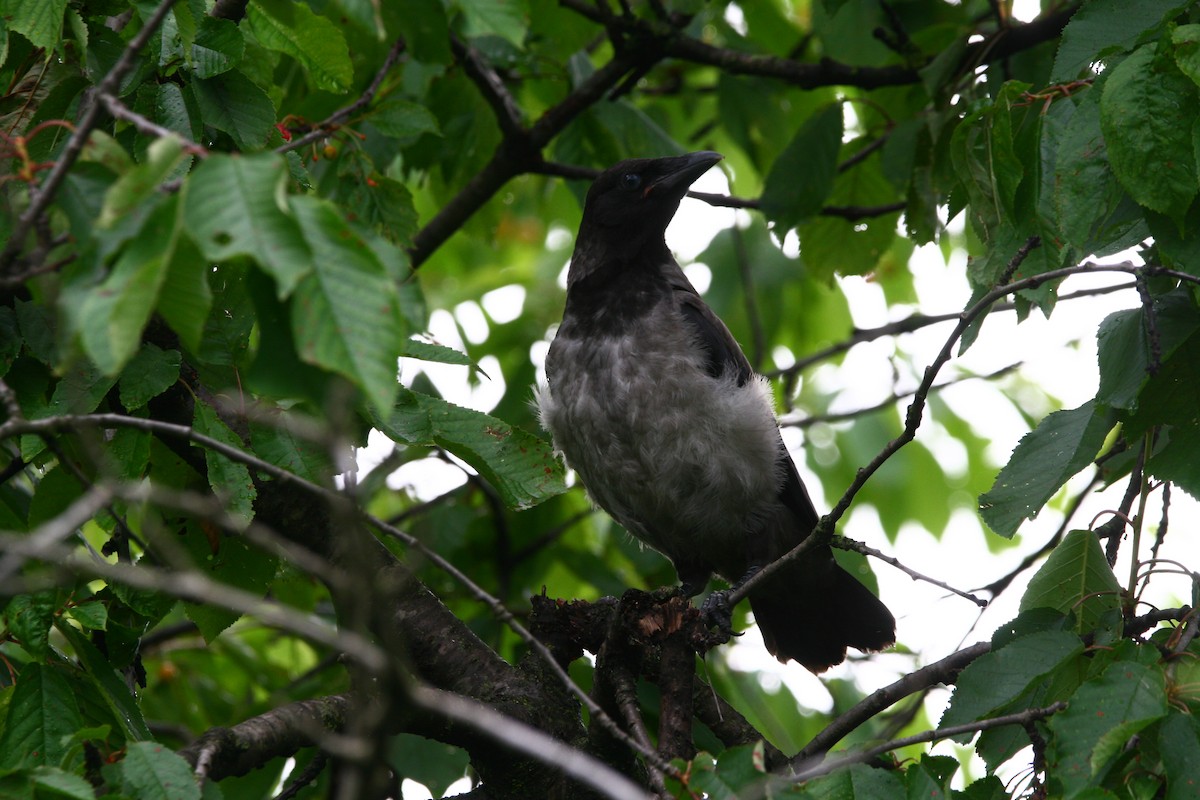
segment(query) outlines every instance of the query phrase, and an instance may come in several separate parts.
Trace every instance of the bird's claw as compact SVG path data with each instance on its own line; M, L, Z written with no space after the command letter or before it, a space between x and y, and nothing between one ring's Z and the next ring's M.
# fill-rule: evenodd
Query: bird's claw
M714 645L727 643L732 637L742 635L733 631L732 626L732 607L728 598L729 590L715 590L709 594L702 604L700 611L705 625L713 631L711 643Z

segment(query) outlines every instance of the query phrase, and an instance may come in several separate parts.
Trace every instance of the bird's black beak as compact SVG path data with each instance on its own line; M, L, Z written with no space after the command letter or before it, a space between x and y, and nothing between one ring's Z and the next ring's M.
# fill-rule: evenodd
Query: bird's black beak
M724 157L720 153L709 151L700 151L664 160L667 170L664 175L649 185L645 191L645 195L673 195L682 198L690 185Z

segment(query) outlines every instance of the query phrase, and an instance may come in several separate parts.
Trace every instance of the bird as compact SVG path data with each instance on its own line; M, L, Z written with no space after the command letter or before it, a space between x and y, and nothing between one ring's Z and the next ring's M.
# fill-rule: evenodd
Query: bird
M677 156L623 160L601 173L588 190L567 277L565 310L545 359L545 381L534 389L540 420L566 464L574 470L592 500L637 539L671 560L687 597L701 594L715 574L734 586L808 538L820 519L782 439L767 378L757 375L733 335L691 284L665 242L665 231L692 183L723 158L719 153L704 151ZM782 662L795 661L816 674L844 661L848 646L867 652L881 651L895 642L895 619L880 599L834 560L830 545L823 543L751 587L748 598L768 651Z

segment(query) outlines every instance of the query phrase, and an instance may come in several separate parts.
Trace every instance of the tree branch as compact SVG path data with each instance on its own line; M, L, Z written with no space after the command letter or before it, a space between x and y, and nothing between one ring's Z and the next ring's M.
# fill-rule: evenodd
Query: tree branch
M92 131L100 121L101 104L98 99L117 90L123 77L133 68L135 56L146 44L165 18L175 0L162 0L145 22L142 28L129 42L114 65L97 85L90 100L86 101L74 130L63 152L40 186L31 191L31 204L18 218L12 230L8 243L0 253L0 274L8 272L24 245L29 232L48 208L67 174L80 155Z
M874 692L832 721L789 761L794 770L803 771L811 767L835 745L862 724L909 695L939 684L953 684L961 670L978 658L991 650L990 642L981 642L958 651L938 661L921 668Z

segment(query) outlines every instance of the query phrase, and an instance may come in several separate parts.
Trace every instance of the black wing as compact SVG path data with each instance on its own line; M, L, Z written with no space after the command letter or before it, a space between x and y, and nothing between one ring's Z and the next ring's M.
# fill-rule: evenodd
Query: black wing
M684 278L685 286L673 286L676 303L686 323L707 355L705 370L711 377L718 378L730 372L736 376L738 385L742 386L752 377L753 371L744 353L725 325L702 300Z
M707 356L705 368L710 377L719 378L729 369L736 375L738 385L743 386L753 375L753 371L744 353L726 326L702 300L680 271L678 278L672 282L677 305L685 321L693 331L699 344L705 349ZM779 459L783 466L784 480L780 488L780 500L798 519L802 540L816 526L819 517L780 436L779 443Z

